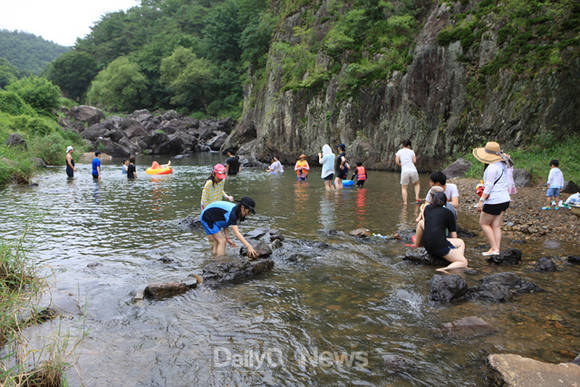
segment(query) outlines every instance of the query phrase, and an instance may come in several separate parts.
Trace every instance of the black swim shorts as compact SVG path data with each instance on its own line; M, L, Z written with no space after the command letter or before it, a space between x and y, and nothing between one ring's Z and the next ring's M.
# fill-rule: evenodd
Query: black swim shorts
M508 209L510 203L509 201L507 202L495 204L484 204L482 211L488 214L496 216L501 214L504 211Z

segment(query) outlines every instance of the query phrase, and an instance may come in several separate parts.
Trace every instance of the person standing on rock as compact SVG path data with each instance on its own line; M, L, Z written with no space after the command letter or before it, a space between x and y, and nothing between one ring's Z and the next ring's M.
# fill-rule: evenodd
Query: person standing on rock
M227 174L228 176L232 176L237 175L239 171L241 171L242 168L240 164L239 157L234 154L233 150L229 149L231 150L227 150L228 159L226 161L226 168Z
M336 147L339 153L335 161L335 188L338 190L343 189L343 180L347 178L347 172L348 174L345 148L345 144L340 144Z
M203 210L200 216L200 220L203 228L207 235L212 245L212 251L215 256L225 256L226 243L235 248L236 244L229 238L228 229L231 225L233 232L236 237L247 249L248 258L252 259L257 257L257 253L251 244L243 237L238 228L238 223L244 221L247 216L251 213L255 213L255 201L249 197L242 197L237 204L223 201L217 201L210 204Z
M501 228L504 214L510 204L510 198L509 189L510 183L507 169L513 167L513 162L509 156L501 151L500 145L496 142L488 142L484 148L474 148L473 153L474 157L479 161L488 165L485 169L483 178L485 190L479 200L477 209L481 212L480 217L480 225L490 245L490 249L482 254L484 256L499 255L501 246L502 232Z
M322 166L321 178L323 179L325 186L326 192L335 190L333 184L334 176L334 172L335 156L331 148L327 143L322 148L322 153L318 154L319 158L319 162Z
M74 160L72 156L74 149L71 145L66 148L66 155L65 159L66 165L66 172L69 179L71 179L74 177L74 173L76 170L75 164Z
M424 217L424 231L421 239L417 238L417 245L423 245L429 254L441 257L451 262L447 267L436 270L446 272L451 269L464 268L468 267L468 262L464 255L465 247L463 240L457 237L456 221L451 211L444 207L447 202L446 196L444 192L437 192L433 194L432 203L426 206L423 213ZM450 238L445 237L448 231Z
M92 175L95 180L101 180L101 162L100 158L101 156L101 152L97 150L94 154L95 156L92 162Z
M234 201L234 197L229 195L225 193L224 188L226 176L226 167L221 164L216 164L214 167L212 172L205 184L202 191L201 204L201 209L203 210L210 204L214 202L222 200L224 198L232 202Z
M403 204L407 205L407 188L410 183L414 184L415 196L416 203L421 203L421 200L419 196L420 190L420 185L418 172L415 166L416 160L416 156L414 152L411 148L411 140L404 140L402 144L403 148L396 153L396 164L401 167L401 178L400 180Z

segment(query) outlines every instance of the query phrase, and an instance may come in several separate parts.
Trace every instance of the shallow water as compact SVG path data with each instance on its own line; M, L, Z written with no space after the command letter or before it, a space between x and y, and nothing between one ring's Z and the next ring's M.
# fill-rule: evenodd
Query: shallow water
M226 191L236 197L251 196L257 201L257 214L241 225L242 232L267 225L282 231L286 238L328 242L330 249L291 251L289 244L274 253L274 272L246 283L214 290L203 287L164 301L132 303L132 293L149 283L187 279L212 260L206 238L199 232L182 232L176 222L189 214L198 214L201 188L218 156L201 153L193 159L175 161L174 175L155 177L144 175L147 160L138 166L139 180L127 181L117 165L104 165L102 183L93 183L88 165L79 165L76 179L67 182L63 168L52 168L35 179L39 187L8 187L0 197L0 231L5 239L19 239L27 229L25 243L40 272L48 278L54 303L69 313L65 317L28 330L32 348L44 337L71 336L69 351L79 335L85 335L74 349L74 365L66 373L71 385L135 385L312 384L395 385L450 384L482 385L485 369L484 360L488 353L515 353L551 362L566 362L580 350L579 267L562 264L558 273L531 273L533 258L555 254L538 243L517 244L507 239L503 246L523 249L527 263L516 268L490 267L479 255L486 242L479 236L466 240L468 260L478 273L465 278L473 285L485 274L511 270L537 283L548 292L518 296L509 304L468 303L450 306L433 306L426 300L434 268L413 265L400 259L406 248L398 241L362 243L340 232L363 226L384 235L413 227L418 207L400 205L399 174L371 171L365 189L349 188L338 194L325 194L318 170L311 173L311 182L297 183L291 170L278 177L255 170L246 170L226 183ZM469 315L478 315L499 329L493 336L453 340L440 336L440 324ZM460 225L478 232L476 220L460 213ZM292 253L304 253L304 258L294 263L282 258ZM565 244L563 253L578 253L578 246ZM406 359L393 362L394 354ZM422 176L423 194L427 182ZM256 356L265 360L260 367Z

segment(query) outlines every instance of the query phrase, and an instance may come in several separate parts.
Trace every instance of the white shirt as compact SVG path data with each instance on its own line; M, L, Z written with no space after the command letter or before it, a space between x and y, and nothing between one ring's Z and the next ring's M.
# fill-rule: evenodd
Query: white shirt
M447 183L445 187L445 192L447 199L448 202L451 202L452 198L457 197L459 197L459 194L458 189L456 185L451 183ZM429 190L428 195L427 193L426 200L427 202L431 202L431 190Z
M484 194L489 194L488 200L485 200L484 204L496 204L508 202L510 201L509 190L509 186L506 163L502 161L498 161L489 165L485 171L483 177L485 189L484 190Z
M322 165L322 169L321 176L323 179L331 174L335 173L334 172L335 155L331 153L323 156L321 162L320 162Z
M547 183L549 186L549 188L563 188L565 183L564 180L563 174L559 168L555 167L550 170Z
M284 171L283 167L280 161L275 161L269 167L272 173L283 173Z
M401 148L395 155L398 156L401 163L401 173L410 172L416 172L417 170L413 162L415 155L414 151L408 148Z

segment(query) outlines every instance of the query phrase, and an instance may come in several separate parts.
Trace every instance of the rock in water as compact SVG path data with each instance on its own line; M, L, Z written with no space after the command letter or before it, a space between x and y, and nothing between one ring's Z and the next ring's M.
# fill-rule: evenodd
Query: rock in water
M542 272L553 272L557 271L557 269L556 265L552 260L551 258L547 257L541 257L538 261L535 267L535 271Z
M488 384L492 386L577 386L580 379L580 366L572 363L550 364L513 354L490 354L487 359L489 370L489 375Z
M272 270L274 264L273 260L267 258L253 261L249 261L245 259L235 259L224 262L215 262L208 265L203 269L202 277L205 284L214 287L229 283L239 283L253 278L261 274Z
M569 256L567 260L569 263L574 264L580 264L580 256Z
M349 234L356 237L363 238L367 238L371 236L372 236L372 234L370 230L365 228L357 228L359 229L352 230Z
M149 299L160 300L166 298L172 297L177 295L185 293L191 289L196 288L198 281L191 283L174 282L164 283L154 283L147 285L144 291L144 297Z
M250 242L250 243L254 248L258 254L257 258L264 258L268 257L272 254L272 250L270 246L266 243L262 241L258 241L257 244L255 241L254 243ZM244 245L240 250L240 255L245 256L247 256L247 249Z
M471 163L463 158L459 158L454 162L447 167L443 172L447 178L463 177L467 171L471 168Z
M188 216L180 221L179 220L178 227L181 229L185 231L191 231L203 229L200 221L199 216L194 217L192 216Z
M512 248L506 250L501 252L500 255L496 255L488 257L487 260L490 263L501 265L515 265L520 263L522 254L520 250Z
M479 317L474 316L470 316L448 323L444 323L443 327L447 334L450 336L458 338L467 338L488 335L497 331L484 320Z
M506 302L512 300L512 293L531 293L544 291L534 283L521 278L516 274L509 272L495 274L482 278L480 286L470 288L466 296L468 299L475 300L493 302Z
M549 249L556 250L561 248L561 243L557 240L545 240L543 245L545 249Z
M408 249L405 254L404 260L412 261L412 262L434 266L443 267L449 265L449 262L442 258L429 254L425 249L421 247L421 248L412 249Z
M285 238L284 237L279 230L274 229L270 229L269 232L270 238L270 242L272 242L276 240L283 241L284 241Z
M464 279L458 275L454 274L450 275L443 275L435 274L430 282L429 300L434 302L447 303L458 301L466 294L468 287Z

